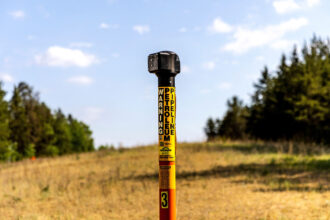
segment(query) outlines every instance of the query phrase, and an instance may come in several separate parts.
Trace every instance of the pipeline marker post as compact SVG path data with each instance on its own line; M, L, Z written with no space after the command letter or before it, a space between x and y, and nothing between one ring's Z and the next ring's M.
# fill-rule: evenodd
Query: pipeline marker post
M175 167L176 153L176 104L175 81L175 77L180 71L180 61L178 55L170 51L163 51L156 53L148 55L148 71L151 73L155 73L158 78L158 124L159 146L159 220L176 220L176 171Z

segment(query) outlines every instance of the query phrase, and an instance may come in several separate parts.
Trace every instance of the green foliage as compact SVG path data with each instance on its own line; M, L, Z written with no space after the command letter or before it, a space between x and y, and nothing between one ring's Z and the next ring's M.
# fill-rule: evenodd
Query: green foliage
M48 147L47 145L44 151L44 155L49 156L57 156L59 154L59 150L58 150L57 146L52 145L48 145Z
M17 144L10 143L9 141L5 142L1 142L0 145L0 160L3 161L16 161L20 159L20 156L17 152Z
M58 147L59 153L61 155L73 152L72 145L72 136L68 120L67 119L60 109L55 112L55 118L53 127L56 135L55 141L54 145Z
M294 140L330 144L330 42L314 37L308 47L306 43L299 55L295 46L291 54L289 62L285 55L282 55L279 66L275 74L271 74L266 67L262 70L260 80L254 85L255 91L252 97L252 104L248 107L244 107L239 101L232 99L228 104L228 109L222 121L219 131L216 136L222 136L237 139L248 135L255 138L269 140Z
M14 153L13 151L14 151L9 140L9 138L10 132L8 122L9 124L9 114L8 105L7 101L4 100L6 93L2 88L2 83L0 83L0 160L11 160L12 157Z
M35 156L35 145L33 143L29 143L27 147L24 152L24 155L29 158L30 158L34 156Z
M0 160L9 161L14 161L35 156L54 156L77 152L83 152L95 150L93 142L92 133L88 126L82 122L78 121L71 116L66 117L60 109L53 113L45 103L39 101L39 95L33 91L32 87L22 81L15 87L9 103L4 99L6 92L2 90L2 85L0 82Z
M106 145L108 144L104 145L100 145L98 148L99 151L107 150L110 151L114 151L115 149L116 148L112 145Z
M75 152L80 152L93 151L94 147L93 140L91 136L92 133L87 125L75 119L70 115L69 115L68 119L72 137L72 141L71 141L74 153Z
M227 105L228 109L224 116L222 120L218 119L213 120L212 117L208 119L204 130L207 136L208 140L213 140L218 137L234 139L241 139L245 138L246 134L245 135L248 114L249 114L248 107L244 106L242 101L238 99L235 95L231 100L228 100Z
M10 116L9 120L10 136L10 140L15 143L17 144L17 152L20 156L21 157L25 157L24 153L26 148L28 148L29 140L30 127L29 127L27 119L25 112L25 107L21 96L17 87L15 87L14 90L12 98L9 103L9 108Z
M232 99L227 102L228 109L221 123L218 131L217 134L223 137L229 137L233 139L240 139L244 138L245 134L246 126L246 118L248 114L248 112L247 107L243 107L243 102L240 100L235 96Z
M207 136L208 140L212 140L216 137L217 133L217 129L216 124L212 118L210 118L207 120L206 127L205 126L204 130Z

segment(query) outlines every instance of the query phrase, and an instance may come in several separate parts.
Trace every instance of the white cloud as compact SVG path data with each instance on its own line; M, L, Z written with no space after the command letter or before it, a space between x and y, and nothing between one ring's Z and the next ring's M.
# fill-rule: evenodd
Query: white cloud
M102 22L99 26L99 28L104 29L108 29L109 27L109 25L108 24L103 22L103 24Z
M312 7L318 5L320 2L320 0L306 0L307 6Z
M76 76L72 77L68 79L67 78L67 82L80 85L90 85L93 81L93 79L87 76Z
M13 11L9 13L13 18L17 19L21 19L25 17L25 12L21 10L15 10L17 11Z
M232 84L228 82L223 82L219 84L218 87L219 89L224 90L228 90L232 88Z
M276 12L280 14L282 14L286 13L300 9L300 6L294 1L296 0L277 0L273 2L273 7L274 7Z
M213 70L215 67L215 62L213 61L208 61L203 63L203 68L207 70Z
M89 42L74 42L70 43L69 47L82 48L89 48L93 46L93 44Z
M298 42L294 41L292 41L283 39L281 40L276 41L270 45L271 48L279 50L285 50L292 49L294 44Z
M10 74L6 73L0 73L0 81L10 83L14 82L14 80L12 76Z
M92 54L88 54L80 50L61 47L59 46L50 46L44 54L38 55L35 56L35 60L37 64L50 66L69 67L67 66L87 67L98 62L96 56Z
M224 50L239 54L247 51L253 48L260 47L266 45L272 44L281 40L283 36L289 32L295 31L308 24L308 20L302 17L300 18L291 19L285 22L281 23L277 25L270 25L260 29L250 29L239 27L236 29L233 35L234 41L230 42L224 46Z
M82 117L87 123L91 123L96 121L101 118L102 114L104 113L104 109L102 108L90 106L91 107L87 107L83 110L83 114Z
M220 33L227 33L232 31L233 29L234 28L230 25L226 23L220 18L215 18L217 19L214 19L212 24L209 28L209 29L211 32Z
M283 14L299 10L308 8L313 7L319 4L320 2L320 0L298 0L274 0L273 2L273 6L276 12L280 14Z
M119 28L119 25L117 24L110 24L103 22L99 25L99 28L104 29L115 29Z
M145 34L146 33L150 32L150 29L148 25L135 25L134 27L133 25L133 30L140 34L141 35Z
M187 32L187 28L183 27L179 29L179 33L180 32L182 33Z
M182 73L189 73L190 71L190 67L185 65L182 65L181 70Z

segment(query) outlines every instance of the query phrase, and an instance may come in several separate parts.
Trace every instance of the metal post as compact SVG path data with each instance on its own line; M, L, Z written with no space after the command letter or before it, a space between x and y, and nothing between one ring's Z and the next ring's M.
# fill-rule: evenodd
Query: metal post
M176 220L176 177L175 170L176 148L176 105L175 82L175 77L180 71L180 61L178 55L170 51L163 51L156 53L148 55L148 69L150 73L155 73L158 78L158 116L159 150L159 220Z

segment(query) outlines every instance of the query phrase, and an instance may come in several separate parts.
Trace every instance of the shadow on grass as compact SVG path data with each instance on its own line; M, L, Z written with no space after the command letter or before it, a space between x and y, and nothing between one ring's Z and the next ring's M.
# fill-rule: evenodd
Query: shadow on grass
M238 176L244 176L245 180L233 181L233 183L240 184L249 184L255 182L265 184L266 188L257 189L257 191L285 191L289 190L296 191L317 191L321 192L326 191L330 191L330 159L326 160L320 159L312 159L299 161L295 161L294 157L287 157L278 162L274 160L267 164L261 164L255 163L213 167L212 169L200 171L180 172L177 173L177 180L184 179L189 180L218 178L226 178ZM158 173L149 174L129 177L125 179L146 180L158 180Z
M212 152L220 152L229 151L240 152L246 154L254 154L259 153L257 154L280 153L288 153L294 155L302 154L305 155L318 155L328 153L330 152L330 146L321 146L313 144L296 143L288 142L278 142L270 143L272 142L261 144L256 143L244 144L227 144L215 143L209 142L211 143L201 143L195 144L185 148L185 150L193 152L199 152L203 151Z

